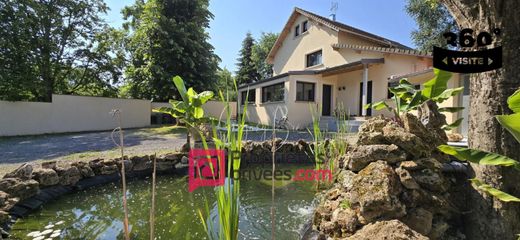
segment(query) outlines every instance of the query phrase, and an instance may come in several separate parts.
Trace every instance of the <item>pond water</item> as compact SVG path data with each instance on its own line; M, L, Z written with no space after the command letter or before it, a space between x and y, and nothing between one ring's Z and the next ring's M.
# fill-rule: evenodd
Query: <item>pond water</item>
M11 231L12 239L34 239L27 236L30 232L52 229L53 233L58 233L56 239L122 239L122 217L121 188L117 182L103 186L64 196L53 202L46 203L43 208L16 222ZM204 209L206 194L212 207L212 217L216 224L216 208L213 191L210 187L197 188L193 193L188 193L187 177L173 176L158 176L157 180L156 199L155 235L157 239L206 239L206 234L198 215L198 209ZM303 226L311 217L315 191L311 182L303 182L287 180L275 182L276 236L280 239L299 239L299 234ZM269 239L271 235L271 220L270 216L271 196L271 180L241 180L240 212L239 233L241 239ZM149 216L151 196L151 178L135 180L128 183L128 197L129 217L132 239L149 239ZM302 166L281 167L293 171Z

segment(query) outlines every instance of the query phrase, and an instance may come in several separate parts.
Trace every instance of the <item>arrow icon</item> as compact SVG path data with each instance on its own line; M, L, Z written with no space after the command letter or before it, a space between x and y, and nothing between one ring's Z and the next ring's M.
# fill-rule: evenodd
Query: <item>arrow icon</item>
M441 61L444 63L447 65L448 65L448 58L446 57Z
M492 59L488 57L488 65L490 65L494 62L493 61Z

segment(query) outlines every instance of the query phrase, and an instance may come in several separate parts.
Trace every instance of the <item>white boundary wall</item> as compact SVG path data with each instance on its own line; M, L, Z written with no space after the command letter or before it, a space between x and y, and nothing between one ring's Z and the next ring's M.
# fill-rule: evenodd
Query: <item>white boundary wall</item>
M208 101L203 107L205 116L210 116L225 121L226 117L226 114L225 109L226 103L218 101ZM152 108L154 109L162 107L170 107L172 106L168 103L160 102L153 102L152 104ZM229 105L231 109L231 116L235 117L237 113L237 102L230 102Z
M0 101L0 136L34 135L38 134L91 131L110 130L118 126L110 113L112 109L120 109L122 114L122 122L123 128L134 128L150 126L152 105L170 106L169 104L159 103L152 103L148 100L126 99L64 95L52 95L52 103L40 102L18 102ZM205 105L206 114L217 118L224 107L224 103L211 101ZM231 103L233 114L236 114L236 102Z

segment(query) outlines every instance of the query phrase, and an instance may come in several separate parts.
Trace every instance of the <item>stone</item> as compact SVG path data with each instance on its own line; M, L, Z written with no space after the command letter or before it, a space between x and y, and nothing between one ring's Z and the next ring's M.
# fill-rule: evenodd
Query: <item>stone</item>
M94 171L92 169L89 165L88 163L79 161L81 162L77 162L70 164L73 166L77 167L79 171L81 174L82 178L87 178L94 177L95 175Z
M33 173L33 179L37 181L38 181L39 185L44 187L46 186L50 186L58 184L60 180L55 170L48 168L39 168L41 169L36 169Z
M117 165L118 169L121 169L122 168L122 164L120 163L123 163L125 168L125 172L127 172L127 173L132 171L133 165L132 161L128 160L130 159L126 159L122 161L120 160L119 159L116 163L116 167Z
M357 145L364 145L383 144L387 144L387 142L382 132L359 132L357 141Z
M102 162L100 162L104 159L95 159L90 161L89 162L89 167L91 168L95 175L101 175L101 169L103 166Z
M190 159L186 156L182 156L181 161L182 164L188 164L189 160Z
M437 220L432 224L432 228L428 236L431 238L429 239L445 239L444 236L446 232L449 228L449 224L442 220Z
M347 168L353 171L359 171L364 168L370 163L379 160L383 160L391 164L406 160L406 153L398 148L396 145L390 144L392 145L364 145L358 146L351 151L346 154Z
M415 181L409 171L403 168L399 167L400 168L396 168L395 171L399 177L400 180L403 186L408 189L418 189L420 188L419 184Z
M399 167L403 169L410 170L414 170L423 169L414 161L404 161L399 163Z
M444 143L448 141L445 131L441 128L447 124L445 115L438 111L438 107L436 103L430 100L428 100L419 106L417 113L418 118L423 125L437 135L437 137L444 139Z
M147 170L152 168L152 161L150 160L151 158L147 156L141 157L133 156L135 157L131 157L130 160L133 164L133 171L140 171Z
M351 209L347 209L337 208L332 214L332 216L331 221L335 223L337 227L341 230L342 233L349 233L351 234L355 232L357 228L359 223L356 212L355 211Z
M432 228L432 226L433 214L427 210L426 210L422 208L416 208L408 211L406 216L403 219L403 223L404 223L414 230L425 236L429 234Z
M24 180L28 180L31 179L33 170L33 166L31 164L25 163L12 172L8 173L3 177L6 178L16 178Z
M353 172L348 170L341 170L337 177L337 181L340 183L343 188L343 190L348 192L349 191L352 189L353 185L353 179L356 175L357 174Z
M320 223L319 228L320 231L326 234L333 234L333 231L334 233L336 227L334 222L326 221L324 221Z
M46 168L53 169L57 166L57 162L55 161L45 161L47 162L42 162L41 164L42 168Z
M448 188L447 182L444 180L442 174L437 169L437 171L430 169L422 169L424 170L416 171L412 172L412 175L416 182L421 186L429 190L437 192L445 192Z
M5 223L10 219L9 214L10 213L0 210L0 225L4 225L4 223Z
M413 230L402 222L398 220L392 220L388 221L380 221L366 225L362 229L358 230L355 234L348 238L350 240L428 240L428 238L421 234Z
M9 194L5 193L7 192L1 191L0 192L0 208L4 207L7 203L9 198Z
M117 173L119 170L117 166L118 165L105 165L101 167L100 171L100 175L109 175Z
M351 193L351 203L359 203L359 218L361 223L365 224L376 220L383 219L398 218L404 216L406 213L404 205L400 201L398 197L402 189L398 177L392 168L384 160L371 163L357 174L353 179L353 187Z
M412 133L406 132L403 128L392 125L388 125L383 128L383 134L386 140L396 145L405 151L410 154L415 158L425 157L430 156L431 152L436 146L429 146L420 138Z
M445 132L441 137L435 130L427 128L415 115L408 113L401 115L401 119L403 123L404 128L406 131L415 135L422 139L427 145L432 146L438 146L447 143L447 138Z
M414 190L405 191L402 195L401 199L403 203L405 203L408 208L412 208L421 207L427 210L433 214L437 216L438 215L448 218L452 217L453 215L457 215L459 211L456 210L450 202L447 197L436 193L431 192L421 189L412 189Z
M29 180L23 180L15 178L5 178L0 181L0 191L7 193L12 197L19 198L21 200L26 199L37 194L39 190L39 183L36 181L31 179Z
M382 116L378 116L371 118L366 121L362 124L361 124L359 128L359 132L382 132L383 127L387 125L390 121L390 120L385 118Z
M448 133L447 136L449 142L459 142L463 140L463 136L461 134L457 133Z
M80 172L77 167L73 166L64 166L62 167L56 167L56 172L57 172L60 179L60 184L63 185L75 185L82 177L81 173Z

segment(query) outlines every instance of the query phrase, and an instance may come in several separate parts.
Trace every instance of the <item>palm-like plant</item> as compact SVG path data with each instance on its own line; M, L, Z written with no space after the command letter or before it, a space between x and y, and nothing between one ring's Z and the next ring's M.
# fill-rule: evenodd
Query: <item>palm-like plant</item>
M192 88L186 89L183 79L179 76L173 77L173 82L180 94L182 101L170 100L171 107L162 107L153 111L168 114L185 124L188 130L187 133L187 142L190 147L190 134L194 137L198 137L201 133L195 129L201 124L208 122L210 119L204 116L204 112L203 105L215 95L210 91L205 91L198 93Z
M505 156L499 154L482 151L475 149L471 149L459 147L455 147L446 145L442 145L437 148L445 153L453 156L460 160L467 161L483 165L503 166L512 167L520 171L520 162ZM520 89L508 98L508 106L513 112L513 114L507 115L497 115L496 118L500 124L510 132L520 144ZM494 188L477 179L471 179L471 182L479 189L492 195L505 202L520 202L520 198L511 195Z

